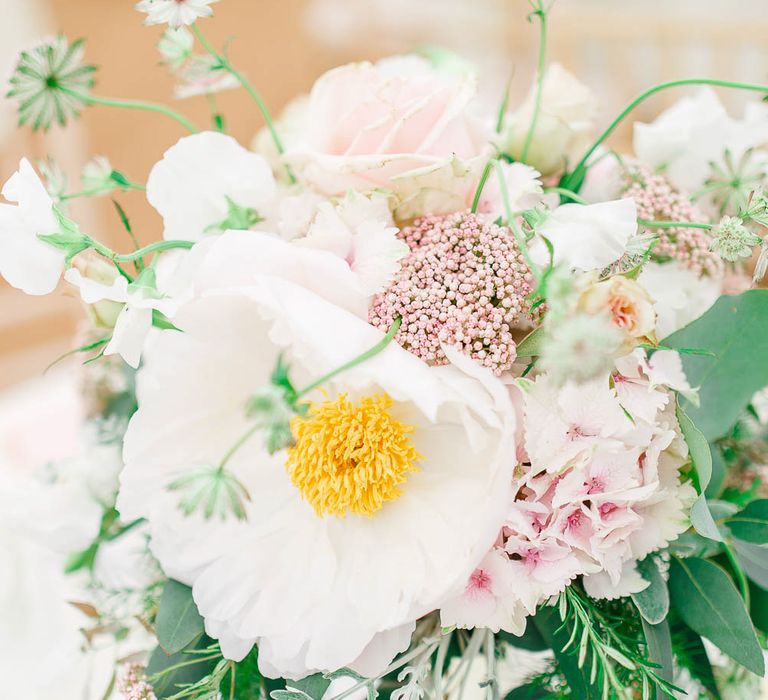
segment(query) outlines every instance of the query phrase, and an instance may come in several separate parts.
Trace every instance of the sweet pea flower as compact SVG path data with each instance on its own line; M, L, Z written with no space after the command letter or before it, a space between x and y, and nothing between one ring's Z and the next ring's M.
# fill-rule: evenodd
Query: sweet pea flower
M53 211L54 204L37 174L27 159L22 159L18 170L5 184L2 190L3 197L14 204L0 203L0 274L14 287L32 295L44 295L54 291L65 268L66 252L39 239L40 234L54 234L60 228Z

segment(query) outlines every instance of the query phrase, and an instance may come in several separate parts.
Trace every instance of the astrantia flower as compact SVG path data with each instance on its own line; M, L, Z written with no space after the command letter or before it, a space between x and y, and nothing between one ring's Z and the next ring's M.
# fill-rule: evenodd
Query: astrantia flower
M191 25L199 18L212 16L213 12L210 5L218 0L142 0L136 6L137 10L147 14L145 24L150 25L166 23L173 28L177 28L183 25Z
M610 316L604 313L594 314L578 313L553 323L548 329L547 340L543 347L539 364L541 369L549 373L556 382L563 383L569 381L582 382L590 379L607 370L612 363L624 341L624 334L612 321Z
M81 179L83 187L85 191L94 193L105 194L113 190L117 187L117 183L113 177L114 170L108 158L101 156L95 156L83 167Z
M70 45L62 35L21 53L18 63L10 80L10 89L6 96L17 99L20 125L29 123L34 130L42 129L47 130L55 122L63 126L69 118L77 117L94 82L95 66L81 64L84 51L84 40L77 40Z
M166 30L158 43L157 47L162 59L162 62L174 71L180 68L191 55L194 44L194 36L189 30L182 26L178 28Z
M226 658L241 660L258 641L260 669L271 676L297 677L347 666L367 675L379 672L407 645L414 620L458 592L490 546L505 513L513 459L514 413L504 386L489 373L460 355L453 366L430 367L393 343L378 355L340 374L304 397L312 409L294 425L295 446L271 455L257 433L230 457L226 467L251 494L245 520L206 520L202 514L183 515L177 508L178 494L167 491L167 483L205 464L216 464L253 425L245 410L254 393L267 383L280 355L289 366L293 385L301 388L380 342L383 333L324 298L327 252L306 250L301 266L288 267L259 251L247 260L239 248L240 273L202 261L203 293L180 309L173 322L184 332L161 331L141 373L140 406L128 429L119 506L122 517L147 517L154 552L167 574L190 585L209 634L219 640ZM266 235L237 232L212 240L209 248L224 251L228 243ZM318 287L320 295L306 289L304 280Z
M712 251L718 254L725 260L735 262L742 258L751 257L754 246L760 244L762 240L759 236L744 226L741 218L726 216L720 222L712 231L713 235L710 247Z
M55 233L59 227L50 196L29 162L23 158L18 170L4 185L2 193L6 200L17 204L0 203L0 273L9 284L30 294L37 295L48 294L54 290L65 268L66 252L41 240L38 235Z
M531 324L530 303L527 298L532 288L532 277L510 229L492 224L473 214L462 212L445 217L427 216L399 233L412 251L401 262L401 268L390 287L376 298L369 314L370 323L381 328L388 328L397 316L403 320L395 341L427 362L444 365L447 361L442 345L454 346L498 374L510 368L515 358L515 345L511 332L513 327Z
M245 149L233 138L216 132L204 132L183 138L168 150L161 161L152 168L147 183L147 199L163 217L165 225L164 237L168 239L199 240L208 233L226 229L232 203L242 208L251 209L258 214L270 201L275 193L275 184L269 165L262 157Z

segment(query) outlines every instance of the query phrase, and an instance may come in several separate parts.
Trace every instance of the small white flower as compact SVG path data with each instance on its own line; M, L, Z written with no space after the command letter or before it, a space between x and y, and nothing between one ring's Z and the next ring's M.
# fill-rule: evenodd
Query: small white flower
M153 325L153 314L155 309L168 313L173 303L169 300L159 298L151 294L151 287L144 286L139 278L130 286L124 277L116 277L109 285L83 276L78 269L73 267L65 272L65 279L79 289L83 301L88 304L94 304L104 301L110 301L124 304L123 309L117 317L111 338L104 351L104 355L118 354L132 367L137 368L140 362L143 349L148 335Z
M145 24L150 25L167 23L171 28L177 28L183 25L191 25L199 18L212 16L213 12L209 5L218 0L142 0L136 6L137 10L147 14Z
M116 183L112 176L113 170L112 166L108 158L101 156L95 156L83 168L81 179L84 190L91 192L97 192L105 194L115 189Z
M52 292L57 285L65 266L66 252L39 239L38 234L54 234L59 228L53 209L53 202L40 179L29 162L23 158L18 170L4 185L2 193L6 200L17 203L17 206L0 202L0 273L10 285L33 295L43 295Z
M20 125L29 123L34 130L47 130L55 122L63 126L68 119L76 117L84 103L81 95L86 95L94 83L93 74L96 70L94 66L82 65L84 42L80 40L70 43L61 35L26 51L21 51L18 63L10 80L10 89L6 96L17 99Z
M240 83L234 76L223 68L217 59L209 55L192 56L183 67L179 69L178 75L180 82L175 88L174 94L177 100L200 95L210 94L239 87Z
M589 315L584 313L577 313L558 322L548 331L548 339L543 348L539 364L541 369L549 374L558 385L569 381L579 383L589 380L609 369L624 340L623 332L614 325L610 317L606 314Z
M749 258L752 254L753 247L761 243L761 238L756 234L745 227L741 219L737 217L725 216L712 231L712 239L710 245L710 249L726 261L734 262L742 258Z
M159 52L163 63L169 67L172 71L178 70L191 55L194 44L194 35L184 26L177 28L170 28L164 32L157 46Z

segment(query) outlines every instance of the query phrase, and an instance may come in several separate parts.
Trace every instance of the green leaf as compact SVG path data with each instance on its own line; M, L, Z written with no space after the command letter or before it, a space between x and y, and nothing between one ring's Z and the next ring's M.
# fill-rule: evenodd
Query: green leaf
M695 631L708 639L726 654L752 672L762 676L765 670L763 655L752 624L741 597L730 578L721 567L707 560L692 557L688 559L672 559L669 586L672 603L684 622Z
M231 677L228 673L222 680L220 687L221 697L227 700L250 700L261 697L262 676L258 668L258 653L255 647L242 661L235 663L235 686L234 695L230 696L231 684Z
M650 661L659 666L657 672L660 677L670 683L674 683L673 652L669 625L665 620L653 625L643 618L642 625L647 645L648 657ZM658 700L664 700L667 694L657 687L656 694Z
M544 700L552 697L552 693L541 686L540 684L530 683L511 690L504 698L504 700Z
M768 364L765 360L765 349L768 345L768 289L755 289L736 296L722 296L703 316L663 340L664 345L675 349L687 347L703 348L713 353L714 357L688 354L682 356L685 373L692 386L699 386L700 405L696 407L689 402L683 404L686 411L709 441L723 436L734 423L755 392L768 385Z
M64 573L70 574L83 569L92 569L94 564L99 545L98 540L84 550L71 554L65 562L65 566Z
M708 538L718 541L722 541L722 537L707 506L705 493L712 477L712 458L708 442L702 433L694 424L680 404L680 396L675 412L684 438L689 449L691 460L696 470L700 495L693 505L690 514L691 524L698 533Z
M768 543L768 499L758 499L750 503L742 510L726 520L726 524L735 538L758 545Z
M670 602L668 588L659 568L655 557L650 555L637 563L637 568L642 577L651 584L641 592L632 594L632 598L644 620L652 625L656 625L662 622L668 614Z
M710 448L712 463L712 476L709 484L706 489L705 495L709 499L717 498L722 490L728 468L723 455L722 449L715 443L711 443Z
M574 698L596 698L601 697L599 686L589 683L589 667L588 663L584 668L578 668L578 658L573 654L562 651L568 642L569 634L562 622L555 608L548 606L541 606L534 617L530 618L554 653L558 670L564 675L570 690Z
M529 357L541 355L542 346L545 338L545 332L543 326L539 326L528 334L517 346L517 353L518 357Z
M210 659L195 662L196 658L203 658L207 655L193 654L188 650L169 655L158 645L151 655L145 671L145 675L151 683L158 700L163 700L172 696L180 691L182 687L193 684L201 680L213 670L216 662ZM194 649L205 649L213 642L210 638L203 636L194 647Z
M747 576L756 584L768 592L768 547L766 547L738 540L733 540L733 548L742 567Z
M326 678L323 674L318 673L300 680L290 682L290 687L301 691L314 700L321 700L330 685L330 680Z
M204 628L203 619L200 615L194 602L191 588L170 578L163 589L156 621L156 632L160 646L169 654L179 652L203 634Z

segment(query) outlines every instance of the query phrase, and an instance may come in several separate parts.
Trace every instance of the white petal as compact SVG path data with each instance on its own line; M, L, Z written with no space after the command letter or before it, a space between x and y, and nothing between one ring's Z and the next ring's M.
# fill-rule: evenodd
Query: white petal
M634 200L628 198L588 205L566 204L558 207L537 231L552 243L554 250L554 264L562 263L570 267L585 270L601 269L616 261L624 253L628 239L637 232L636 208ZM543 264L547 262L548 256L544 242L539 240L531 248L531 254L536 262Z
M247 150L231 137L213 132L204 132L183 138L166 152L163 159L152 168L147 185L147 198L162 216L165 224L164 238L169 239L200 240L210 226L214 226L226 218L228 210L227 196L239 206L263 210L275 193L275 183L268 163L260 156Z
M105 349L104 355L119 354L132 368L137 368L141 359L141 354L148 335L152 327L152 310L127 306L120 314L115 325L112 337Z
M73 267L65 272L64 279L79 289L80 295L83 301L88 304L94 304L100 301L107 300L118 302L126 302L128 298L128 280L120 275L116 277L110 285L104 284L83 276L77 268Z

